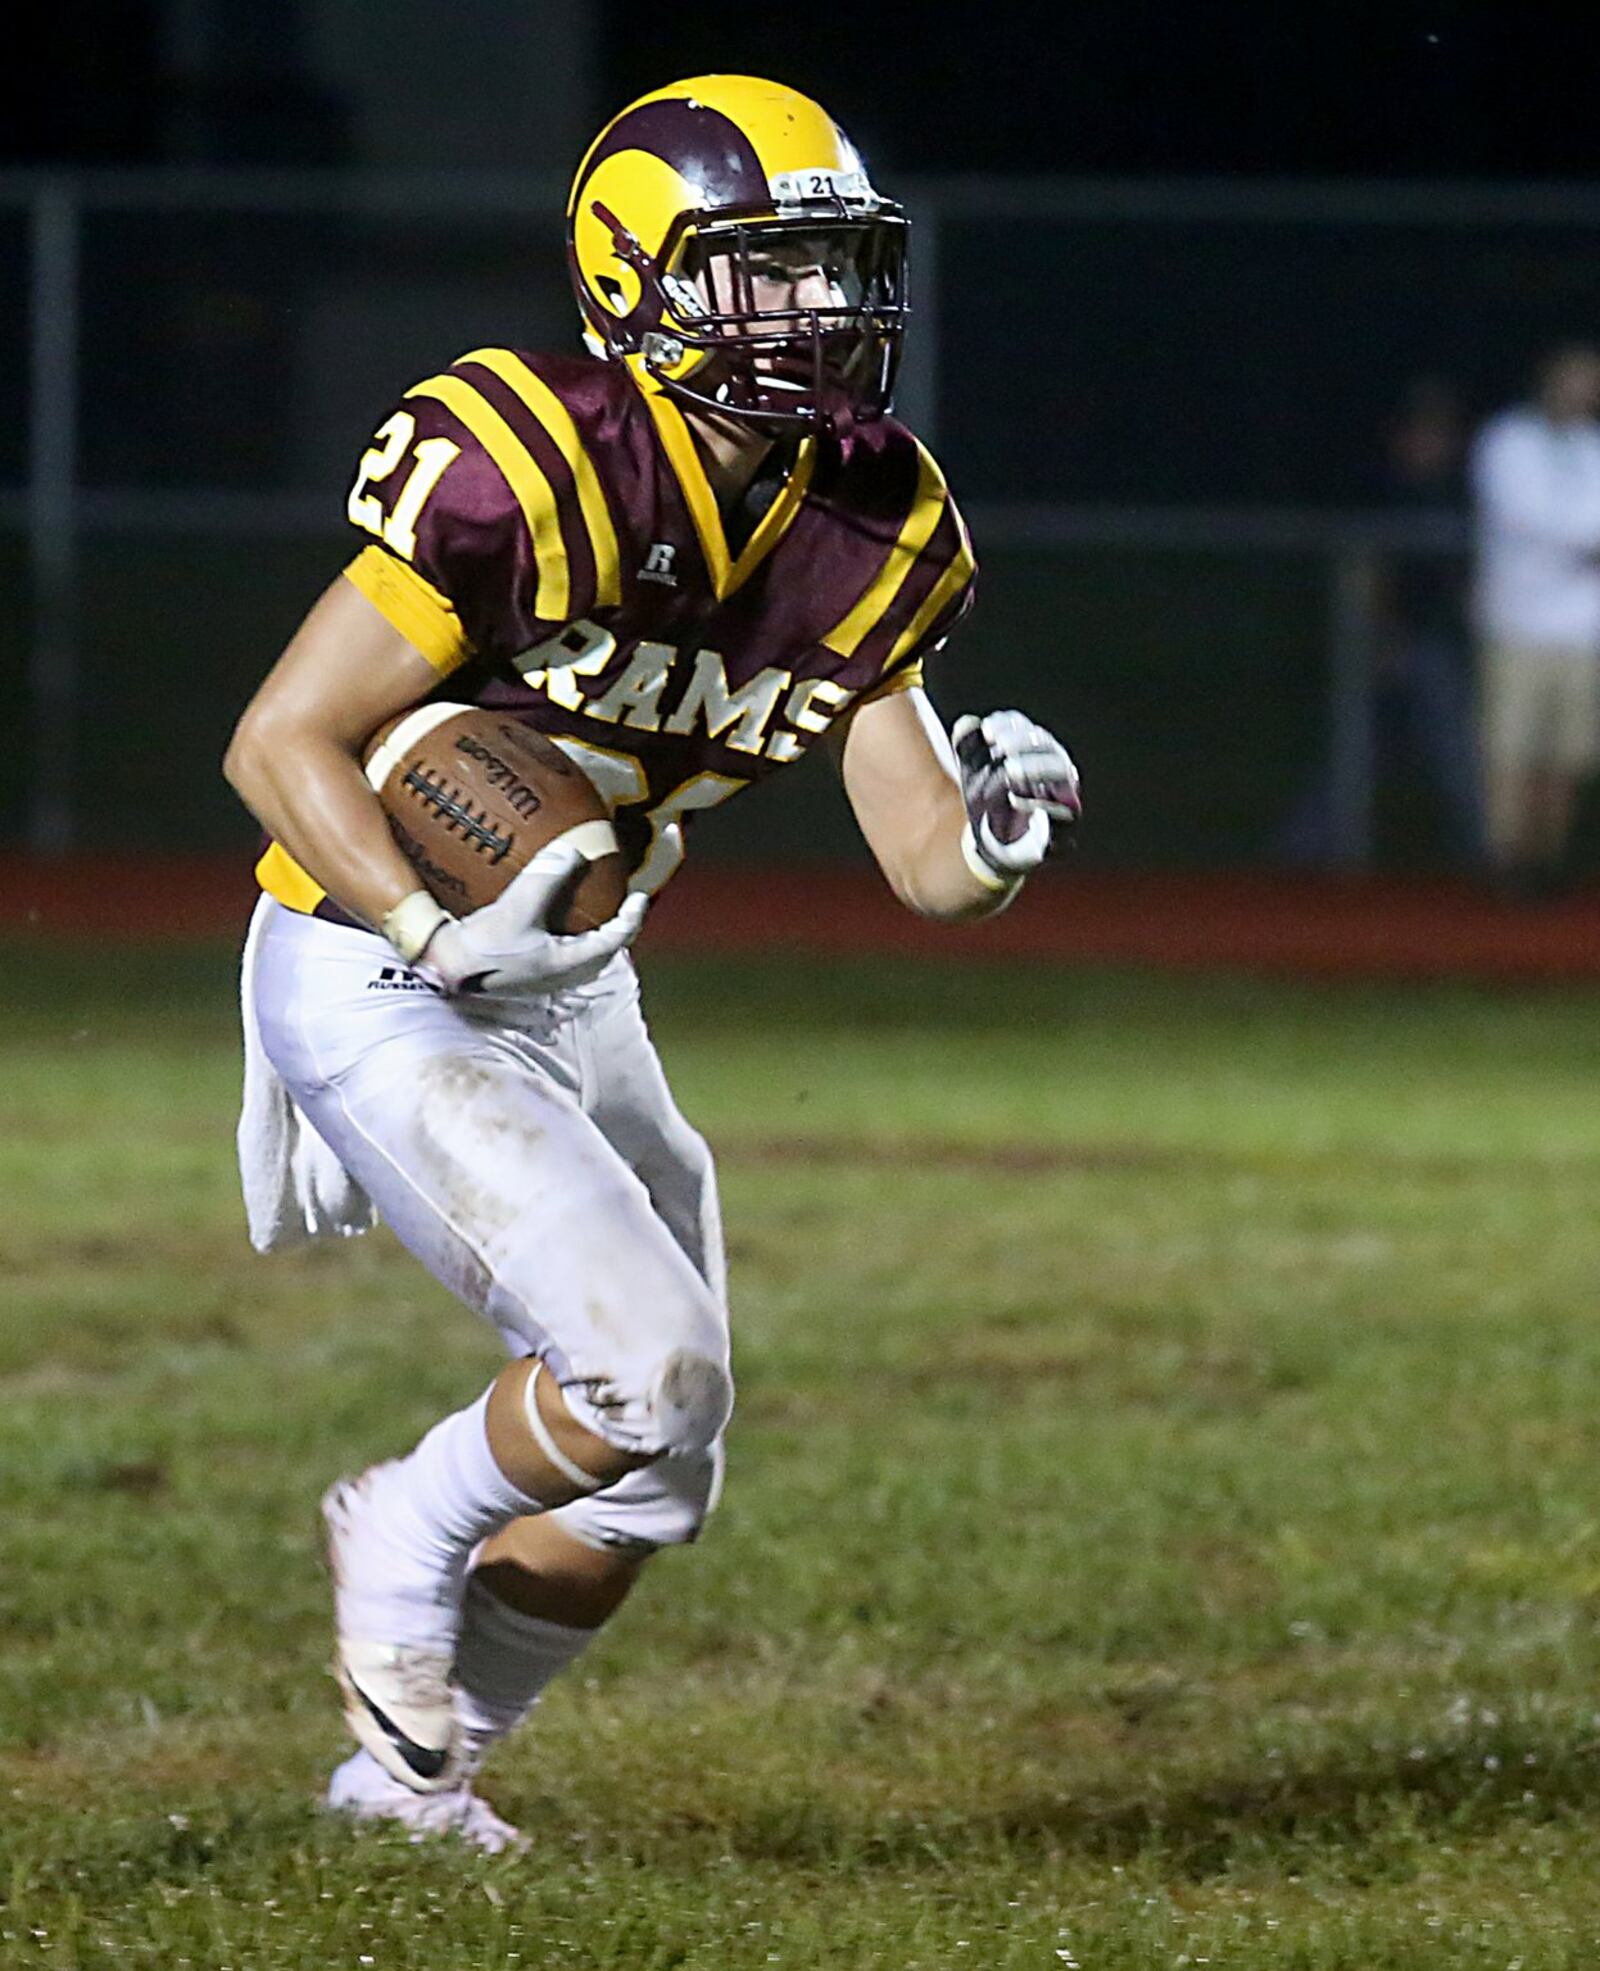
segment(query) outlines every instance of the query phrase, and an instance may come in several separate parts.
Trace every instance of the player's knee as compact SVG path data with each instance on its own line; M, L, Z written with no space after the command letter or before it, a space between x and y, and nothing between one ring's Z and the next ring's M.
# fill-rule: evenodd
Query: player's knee
M733 1387L724 1349L715 1354L691 1344L645 1353L603 1377L575 1376L560 1381L542 1365L531 1362L513 1365L501 1375L506 1393L490 1397L491 1441L509 1472L503 1449L507 1418L521 1444L511 1451L552 1468L579 1491L602 1489L659 1460L703 1454L716 1442L732 1413ZM534 1497L549 1497L548 1488L528 1486Z
M659 1367L646 1400L652 1438L663 1454L679 1456L706 1451L726 1426L733 1407L733 1386L726 1363L690 1348L676 1349Z
M734 1407L726 1321L722 1303L702 1279L683 1268L675 1292L654 1302L652 1321L628 1339L595 1351L591 1362L569 1358L570 1380L563 1376L563 1393L577 1420L608 1444L652 1458L703 1453L722 1432Z
M552 1507L603 1488L651 1462L655 1454L641 1446L625 1446L590 1427L537 1358L525 1357L506 1366L490 1390L486 1418L489 1446L503 1474L531 1498Z
M734 1389L724 1353L715 1355L692 1346L682 1346L619 1364L606 1377L585 1377L567 1384L562 1392L569 1417L591 1442L579 1460L592 1470L610 1453L636 1465L703 1452L717 1439L731 1415Z

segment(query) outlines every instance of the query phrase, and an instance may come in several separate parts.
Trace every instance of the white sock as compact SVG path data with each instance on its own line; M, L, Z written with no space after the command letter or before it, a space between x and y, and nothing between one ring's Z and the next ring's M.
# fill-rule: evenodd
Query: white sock
M546 1507L520 1490L503 1474L490 1449L486 1426L487 1391L474 1404L436 1424L407 1457L373 1468L363 1483L372 1510L363 1518L361 1548L349 1557L339 1591L340 1623L343 1633L376 1637L389 1642L448 1647L455 1632L463 1584L472 1555L479 1542L516 1518L542 1512Z
M456 1714L463 1728L467 1773L473 1773L491 1748L521 1722L556 1675L576 1660L598 1632L591 1628L573 1628L517 1611L503 1602L474 1577L467 1578L455 1664Z

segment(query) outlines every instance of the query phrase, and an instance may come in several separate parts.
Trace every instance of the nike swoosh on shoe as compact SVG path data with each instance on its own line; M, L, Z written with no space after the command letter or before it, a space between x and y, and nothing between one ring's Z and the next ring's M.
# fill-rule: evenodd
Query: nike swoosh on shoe
M350 1691L360 1702L409 1767L421 1778L433 1780L444 1772L450 1750L430 1748L420 1745L403 1731L346 1672L345 1680Z

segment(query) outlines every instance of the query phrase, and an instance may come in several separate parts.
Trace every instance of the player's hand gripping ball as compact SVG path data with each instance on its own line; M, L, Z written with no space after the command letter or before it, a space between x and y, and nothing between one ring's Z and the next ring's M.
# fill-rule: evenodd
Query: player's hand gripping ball
M548 737L504 712L455 704L430 702L382 725L363 749L363 767L388 816L394 838L426 887L451 911L469 911L495 901L537 852L558 837L568 837L582 858L570 896L553 899L548 929L565 934L594 928L613 916L625 893L626 874L604 803L586 776Z
M453 704L429 704L392 719L372 736L362 754L366 775L385 810L396 841L426 887L387 919L383 930L405 959L443 991L551 992L590 979L637 933L646 900L626 895L626 869L604 805L591 783L549 739L505 713Z
M981 716L963 715L953 727L952 740L960 772L971 850L987 870L1007 882L1020 879L1069 842L1082 813L1078 771L1066 748L1047 730L1017 710L1003 710Z
M638 932L647 906L643 894L628 895L614 916L596 928L573 934L558 934L545 928L554 906L581 868L583 856L567 837L558 837L539 849L495 901L458 920L420 892L418 897L435 915L415 949L406 952L406 931L386 921L385 930L415 970L444 994L541 995L581 985L597 977Z

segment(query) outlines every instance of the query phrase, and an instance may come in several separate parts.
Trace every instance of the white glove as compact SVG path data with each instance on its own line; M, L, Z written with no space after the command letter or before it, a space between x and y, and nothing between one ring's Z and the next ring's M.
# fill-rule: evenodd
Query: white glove
M992 887L1012 887L1063 844L1081 816L1078 771L1066 748L1047 730L1015 709L982 715L962 715L951 731L968 818L961 849L972 871Z
M384 920L383 932L409 966L442 993L545 994L589 982L637 935L648 903L643 895L631 893L608 923L572 936L546 930L543 921L555 898L586 859L575 845L558 838L537 852L496 900L457 920L424 889L407 896Z

